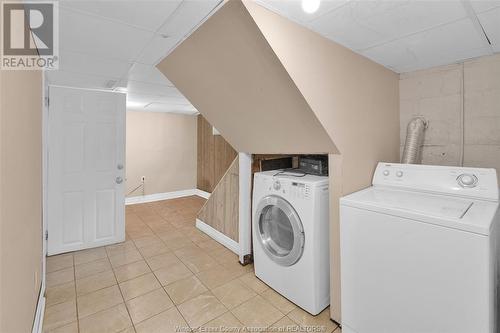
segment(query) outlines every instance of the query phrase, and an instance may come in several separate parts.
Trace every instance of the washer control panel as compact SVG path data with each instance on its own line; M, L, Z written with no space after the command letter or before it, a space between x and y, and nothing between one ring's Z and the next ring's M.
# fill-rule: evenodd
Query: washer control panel
M439 166L387 163L382 163L381 161L378 165L373 178L373 185L380 185L433 192L447 194L451 194L489 200L499 201L499 193L496 169Z

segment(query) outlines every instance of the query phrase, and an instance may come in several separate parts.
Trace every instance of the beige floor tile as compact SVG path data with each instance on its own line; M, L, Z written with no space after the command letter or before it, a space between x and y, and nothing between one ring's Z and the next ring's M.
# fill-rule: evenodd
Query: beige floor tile
M277 322L276 322L271 325L270 326L270 327L265 331L270 333L283 332L301 332L300 330L300 326L296 323L287 317L284 317Z
M154 274L148 272L148 274L120 283L119 285L125 300L129 300L136 297L147 293L161 287L160 283L159 283Z
M146 260L151 269L155 271L161 268L170 266L181 261L172 253L166 253L148 258L146 258Z
M121 304L106 310L98 312L94 314L79 320L80 333L105 333L119 332L124 330L133 325L132 324L126 308L124 304Z
M150 228L146 226L147 227L135 229L127 229L127 233L129 234L132 239L136 239L148 236L150 236L154 235L154 234Z
M237 261L230 261L232 262L227 262L220 264L225 268L233 271L240 276L251 272L254 272L254 268L252 264L242 265Z
M100 273L89 276L82 279L76 279L76 285L77 295L82 295L88 293L107 287L117 284L113 271L106 271Z
M76 299L75 281L73 281L68 283L59 285L52 287L47 287L46 292L46 307L53 305L65 302Z
M227 332L236 332L238 331L233 329L236 328L243 329L243 325L231 312L227 312L208 323L202 325L202 327L206 329L206 332L214 332L223 333L220 328L224 326L227 330L228 328Z
M136 333L169 333L188 332L184 330L180 330L177 328L184 327L188 327L188 326L184 319L177 309L174 307L170 309L152 317L136 325Z
M190 239L183 236L183 237L174 238L170 239L163 239L167 247L174 251L188 246L193 246L194 244Z
M181 259L181 260L196 257L205 254L203 250L193 244L192 246L185 247L174 251L175 255Z
M270 288L266 285L266 284L256 277L254 273L252 272L244 275L239 278L243 283L252 289L259 294L265 291Z
M164 311L174 306L164 289L160 288L148 293L132 299L126 302L126 305L129 311L129 313L134 324L136 324Z
M270 287L269 289L265 291L260 295L283 313L286 314L290 312L296 308L296 305L272 289Z
M66 268L72 267L73 265L73 255L71 254L61 254L63 255L59 255L47 257L47 263L46 261L47 269L47 273L49 273L57 271Z
M77 297L78 311L78 315L80 319L95 313L109 308L124 302L119 288L115 285L110 287L109 287L81 296Z
M133 240L137 248L139 249L143 247L157 244L161 245L164 243L155 235L150 235L152 236L141 237L143 238L138 238Z
M109 257L112 267L116 268L117 267L131 263L138 261L143 259L142 256L137 249L132 249L125 252L120 253Z
M137 277L151 272L150 268L144 260L143 260L132 263L120 266L114 269L115 275L118 282L123 282Z
M219 243L218 242L211 239L207 239L209 240L195 241L195 243L196 245L205 250L208 252L224 249L224 246Z
M47 274L46 277L46 283L47 287L50 287L74 281L74 267L69 267L71 268L67 268L53 272Z
M209 290L201 283L201 281L194 276L190 276L190 277L177 281L165 286L165 289L170 297L174 302L176 304L180 304Z
M129 327L124 330L119 332L120 333L136 333L136 331L134 327L132 326L130 327Z
M163 267L153 272L163 286L169 285L169 284L174 282L188 277L194 275L183 263L179 262L166 267Z
M238 262L238 257L236 254L229 250L225 248L217 250L216 250L209 253L209 255L215 259L218 263L222 264L229 263Z
M227 311L226 307L219 301L218 301L216 297L210 293L204 293L178 306L179 310L188 323L191 328L196 328L218 317Z
M77 279L79 279L99 273L106 271L111 270L111 266L109 261L107 257L106 258L100 259L83 264L77 265L75 267L75 275Z
M232 312L236 317L240 321L247 326L252 327L260 328L267 327L272 324L284 317L282 313L263 298L261 296L257 296L244 303L232 310Z
M109 257L115 256L132 250L136 250L136 246L132 240L131 240L108 246L106 248L107 253Z
M77 320L76 307L76 303L74 299L70 301L51 306L45 309L45 313L43 325L43 331L46 332L59 327L64 326Z
M205 254L199 256L186 258L181 259L186 266L194 273L198 273L204 271L217 268L221 268L221 267L214 259L209 256Z
M221 265L217 265L214 269L207 270L200 272L196 275L209 289L213 289L218 287L232 280L236 279L239 275L237 272L225 269Z
M297 307L296 309L290 312L287 316L295 322L301 326L320 326L324 327L323 332L328 333L334 331L338 325L333 322L330 318L329 308L327 308L320 313L316 316L313 316L300 308Z
M50 333L78 333L78 325L77 321L71 323L58 328L53 329L48 331Z
M101 248L96 248L80 251L74 253L74 261L75 265L85 264L86 263L105 258L108 256L104 247L99 247Z
M256 296L257 294L252 290L246 286L240 281L236 279L229 282L223 285L212 290L213 294L229 309L231 309Z
M163 242L162 242L157 244L157 243L139 248L139 252L141 253L144 258L147 258L171 252L169 248L165 246Z
M172 225L173 230L164 231L157 234L157 235L162 241L166 242L173 239L180 238L184 237L184 235L174 227Z

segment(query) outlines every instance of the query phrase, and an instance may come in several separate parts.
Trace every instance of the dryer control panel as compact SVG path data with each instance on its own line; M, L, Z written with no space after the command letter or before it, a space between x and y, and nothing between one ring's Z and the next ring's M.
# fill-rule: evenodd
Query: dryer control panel
M499 201L499 193L496 169L459 167L420 165L389 163L379 162L373 178L373 185L405 188L405 189L455 195L473 198L495 201Z

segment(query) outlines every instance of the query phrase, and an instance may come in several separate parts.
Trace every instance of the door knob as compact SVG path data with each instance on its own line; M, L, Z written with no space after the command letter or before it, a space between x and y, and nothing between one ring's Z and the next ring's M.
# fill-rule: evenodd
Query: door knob
M116 182L117 184L121 184L123 182L123 178L121 177L116 177Z
M122 170L123 168L123 164L118 164L117 167L118 170Z

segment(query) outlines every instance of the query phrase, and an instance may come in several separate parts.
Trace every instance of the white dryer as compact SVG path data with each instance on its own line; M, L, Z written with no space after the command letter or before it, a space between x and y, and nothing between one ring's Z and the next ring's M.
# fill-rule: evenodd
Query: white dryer
M495 169L487 169L380 163L375 172L372 187L342 198L340 212L342 329L344 333L487 333L498 332L497 322L499 297L498 288L499 273L498 269L500 230L498 185Z
M256 276L285 297L313 315L318 314L329 305L329 210L328 177L295 174L277 170L256 173L254 177L253 206L253 242L254 264Z

